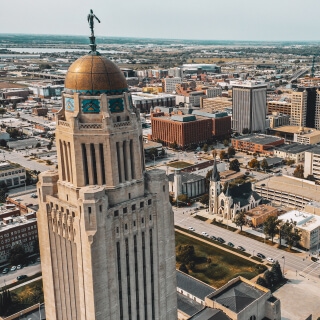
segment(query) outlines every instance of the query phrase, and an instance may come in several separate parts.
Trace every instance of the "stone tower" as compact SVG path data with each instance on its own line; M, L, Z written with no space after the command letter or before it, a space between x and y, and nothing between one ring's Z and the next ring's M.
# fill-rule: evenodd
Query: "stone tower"
M134 106L123 74L116 65L94 50L74 62L69 68L65 81L65 89L62 95L62 108L56 116L56 140L58 159L58 170L41 173L37 187L39 198L38 224L46 313L47 319L64 320L169 319L177 318L174 229L173 214L169 203L168 182L164 171L158 170L145 171L140 115Z
M212 173L210 180L209 191L209 213L213 214L217 214L218 212L219 205L218 200L218 196L219 196L221 192L221 188L220 177L218 170L217 169L216 160L215 158Z

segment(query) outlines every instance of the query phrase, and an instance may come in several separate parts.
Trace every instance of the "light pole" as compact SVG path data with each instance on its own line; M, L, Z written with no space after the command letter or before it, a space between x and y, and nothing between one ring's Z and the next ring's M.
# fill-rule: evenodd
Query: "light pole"
M283 276L284 278L285 266L285 256L282 256L283 262Z

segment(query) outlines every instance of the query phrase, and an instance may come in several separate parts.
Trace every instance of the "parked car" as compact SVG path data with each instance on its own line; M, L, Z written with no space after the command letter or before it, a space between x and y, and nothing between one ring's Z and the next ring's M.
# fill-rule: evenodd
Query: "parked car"
M209 234L205 232L202 232L202 235L208 237L209 237Z
M227 245L233 248L234 246L234 245L232 242L228 242Z
M225 243L225 240L223 238L219 237L218 236L217 241L221 243Z
M262 259L265 259L267 257L261 253L257 253L256 256Z
M187 228L192 231L194 231L196 230L192 227Z
M29 276L25 275L21 275L17 277L18 282L20 280L21 280L25 279Z
M18 270L22 269L22 265L17 265L17 270Z
M210 235L210 239L214 240L218 240L217 239L216 237L212 235L211 237Z
M236 248L241 251L245 251L247 249L243 248L245 247L239 246Z
M17 269L17 267L16 266L12 266L10 270L11 271L16 271Z
M275 260L273 258L269 257L267 257L266 260L271 263L275 263Z
M9 272L9 268L4 268L2 272L2 274L7 274Z

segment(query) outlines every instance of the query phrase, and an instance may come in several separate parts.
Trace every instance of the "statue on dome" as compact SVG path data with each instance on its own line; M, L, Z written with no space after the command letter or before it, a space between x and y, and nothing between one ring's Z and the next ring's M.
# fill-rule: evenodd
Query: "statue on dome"
M96 15L94 14L92 9L90 9L90 12L87 17L88 22L90 26L91 32L91 37L94 37L94 19L96 19L100 24L100 21Z

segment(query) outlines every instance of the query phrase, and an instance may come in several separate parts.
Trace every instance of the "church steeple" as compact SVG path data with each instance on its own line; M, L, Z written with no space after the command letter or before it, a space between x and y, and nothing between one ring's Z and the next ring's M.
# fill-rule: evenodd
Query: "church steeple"
M218 182L216 181L220 181L220 176L218 171L217 169L216 160L215 158L214 163L211 177L211 181Z

